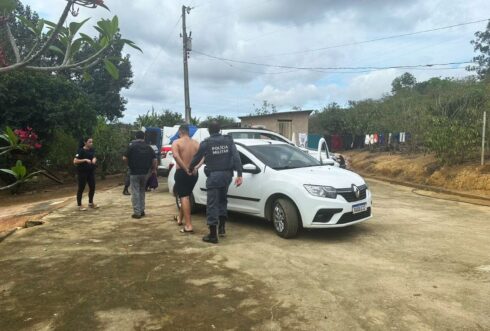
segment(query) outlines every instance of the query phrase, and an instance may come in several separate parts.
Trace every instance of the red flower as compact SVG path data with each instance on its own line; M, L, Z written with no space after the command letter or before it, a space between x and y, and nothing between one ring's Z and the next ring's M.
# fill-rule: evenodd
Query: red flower
M35 143L34 146L35 149L40 149L42 146L43 145L39 143Z

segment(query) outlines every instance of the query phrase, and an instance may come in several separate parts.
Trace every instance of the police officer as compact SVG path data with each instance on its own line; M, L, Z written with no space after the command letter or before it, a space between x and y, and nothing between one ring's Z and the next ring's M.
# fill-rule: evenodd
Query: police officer
M232 181L233 177L233 171L237 170L237 177L234 184L239 187L242 183L242 165L238 152L231 136L220 134L220 123L213 119L209 124L208 129L210 136L201 143L189 166L189 173L192 173L196 167L204 157L204 162L206 166L204 171L207 177L206 183L207 191L207 223L209 227L209 234L203 237L203 241L211 243L218 243L218 231L220 236L225 236L225 225L227 218L227 196L228 188Z

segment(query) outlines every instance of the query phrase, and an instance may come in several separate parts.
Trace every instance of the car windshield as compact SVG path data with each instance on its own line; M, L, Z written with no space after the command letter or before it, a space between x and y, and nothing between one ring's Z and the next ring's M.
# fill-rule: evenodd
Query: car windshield
M299 168L317 166L321 166L321 162L305 153L296 147L285 144L268 144L264 145L249 146L248 149L260 160L266 165L277 170Z
M288 141L277 136L266 132L243 132L239 131L237 132L231 132L227 134L231 136L232 136L233 139L259 139L270 140L274 140L282 142L289 143Z

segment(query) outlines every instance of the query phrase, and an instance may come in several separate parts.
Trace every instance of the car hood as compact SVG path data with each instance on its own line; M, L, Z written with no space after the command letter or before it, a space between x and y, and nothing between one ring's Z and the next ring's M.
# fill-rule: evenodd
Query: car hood
M337 188L350 188L352 184L359 186L364 185L365 183L364 179L354 172L336 167L330 166L319 166L317 167L312 167L278 170L282 174L290 177L292 181L302 184L320 185L331 186Z

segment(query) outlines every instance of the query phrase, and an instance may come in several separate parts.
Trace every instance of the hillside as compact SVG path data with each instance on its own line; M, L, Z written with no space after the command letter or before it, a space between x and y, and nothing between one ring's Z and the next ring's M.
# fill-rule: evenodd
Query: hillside
M348 167L366 176L371 176L380 179L386 179L400 181L410 184L427 185L452 191L456 193L463 193L477 195L490 199L490 162L484 166L474 163L452 166L440 166L432 155L416 154L391 154L384 152L354 151L349 151L342 154L347 158Z

